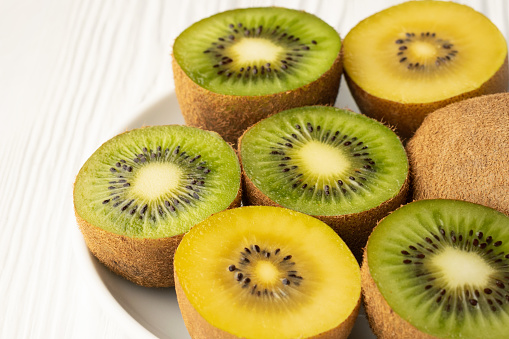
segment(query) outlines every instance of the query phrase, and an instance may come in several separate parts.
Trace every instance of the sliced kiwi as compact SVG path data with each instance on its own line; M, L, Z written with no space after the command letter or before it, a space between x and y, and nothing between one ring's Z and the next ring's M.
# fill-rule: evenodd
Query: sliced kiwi
M480 13L467 6L452 2L440 1L410 1L389 8L373 15L362 21L349 32L344 41L344 65L348 83L354 97L362 112L389 123L398 127L398 132L405 137L411 136L427 114L452 102L475 96L506 91L508 82L507 45L503 35L491 21Z
M334 29L318 18L305 12L283 8L261 8L238 9L220 13L198 22L188 28L176 39L173 49L174 58L186 74L196 83L212 92L230 95L264 95L296 89L316 80L331 67L340 50L341 42L337 33Z
M509 151L509 93L501 93L473 98L449 105L430 114L408 143L407 148L413 176L413 192L415 200L439 198L464 200L488 206L509 215L509 169L508 165Z
M188 330L193 338L347 338L358 313L360 300L360 274L358 265L348 247L327 225L316 219L303 214L283 208L252 206L233 209L215 214L194 227L184 237L175 254L175 273L177 297Z
M277 114L263 120L247 130L240 140L239 149L246 186L246 199L247 204L278 205L318 217L333 227L352 249L355 255L359 256L370 232L378 220L405 201L407 190L408 162L404 148L395 133L377 121L351 111L322 106L314 106L291 109Z
M171 258L181 236L195 224L214 213L239 204L240 176L240 166L234 150L215 133L189 127L173 125L148 127L134 130L118 135L105 143L88 159L79 172L74 187L74 206L79 225L92 252L112 270L139 284L149 286L167 286L173 283Z
M275 7L229 10L199 21L188 28L176 38L173 48L173 66L177 95L186 123L193 126L199 126L217 131L229 142L236 143L243 130L268 115L288 108L314 104L333 104L337 95L342 68L340 57L341 39L334 29L314 15L301 11Z
M442 338L506 338L509 320L509 239L507 231L509 227L509 218L503 214L485 206L454 200L421 200L401 207L381 221L369 238L362 270L366 308L375 334L380 337L403 338L437 337Z

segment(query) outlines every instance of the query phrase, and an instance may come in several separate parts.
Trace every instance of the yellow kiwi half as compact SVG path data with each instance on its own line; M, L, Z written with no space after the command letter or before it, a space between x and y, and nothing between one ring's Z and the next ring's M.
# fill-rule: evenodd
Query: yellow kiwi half
M428 113L453 102L480 95L507 91L508 80L507 47L504 37L494 24L482 14L467 6L452 2L434 1L410 1L384 10L362 21L349 32L344 41L344 68L347 81L353 96L362 112L379 120L383 120L397 127L397 132L404 137L410 137Z
M338 235L323 222L301 213L277 207L253 206L233 209L215 214L194 227L185 235L176 251L174 260L176 288L179 305L188 331L193 338L330 338L347 338L357 317L360 303L360 269L352 253Z

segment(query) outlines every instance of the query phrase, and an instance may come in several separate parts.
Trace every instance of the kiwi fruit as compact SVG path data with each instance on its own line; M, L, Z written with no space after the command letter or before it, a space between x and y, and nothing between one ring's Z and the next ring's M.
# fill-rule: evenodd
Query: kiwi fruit
M216 133L185 126L172 125L147 127L126 132L107 141L94 152L79 171L74 186L74 205L77 221L90 251L111 270L137 284L149 287L162 287L173 286L173 254L184 233L194 225L216 212L240 205L241 189L240 165L234 150Z
M361 271L365 308L374 333L379 338L506 338L509 322L509 217L489 207L457 200L436 199L416 201L399 208L381 221L374 230L368 241Z
M491 207L509 215L509 169L507 163L509 156L509 93L501 93L474 98L449 105L430 114L408 143L407 147L413 180L413 195L415 200L439 198L465 200Z
M251 206L232 209L215 214L192 228L183 238L176 251L174 263L177 299L187 328L191 337L211 339L224 338L279 338L347 338L358 314L361 294L359 266L345 243L323 222L301 213L277 207Z
M508 91L508 77L507 45L504 36L492 22L482 14L465 5L443 1L410 1L386 9L367 18L355 26L344 38L344 65L345 77L351 92L361 112L396 127L396 132L405 139L411 137L426 115L451 103L477 96Z
M340 37L334 29L314 15L301 11L276 7L229 10L199 21L182 32L175 41L173 48L173 70L177 96L186 124L215 131L222 135L226 141L235 144L244 130L261 119L279 111L294 107L318 104L333 105L337 96L342 70Z
M361 260L363 248L372 229L378 221L406 201L408 189L408 162L404 147L395 133L384 125L363 115L333 107L321 106L311 106L292 109L278 113L257 123L245 132L239 142L238 151L241 161L244 186L244 202L249 205L259 205L280 206L314 216L331 226L350 247L356 257Z

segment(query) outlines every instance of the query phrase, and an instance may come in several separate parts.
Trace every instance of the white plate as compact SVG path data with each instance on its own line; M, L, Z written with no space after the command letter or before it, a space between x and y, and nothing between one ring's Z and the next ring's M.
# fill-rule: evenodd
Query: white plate
M140 287L116 275L103 266L88 250L79 231L76 226L75 239L75 250L85 279L89 288L93 290L106 312L115 318L129 336L135 338L185 339L190 338L182 319L177 302L174 288L161 288L157 289ZM122 127L122 131L148 125L179 124L184 123L174 91L159 96L140 109L134 120ZM349 339L368 339L375 338L370 329L362 309ZM336 105L342 107L347 107L356 111L357 107L346 87L343 83Z

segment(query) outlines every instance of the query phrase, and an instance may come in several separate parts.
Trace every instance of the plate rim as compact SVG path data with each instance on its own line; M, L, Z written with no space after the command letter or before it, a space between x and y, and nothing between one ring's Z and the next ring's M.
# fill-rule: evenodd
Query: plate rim
M112 318L117 323L119 327L124 327L124 332L129 334L130 337L146 339L159 339L152 332L133 317L120 303L113 295L98 271L96 267L97 263L94 263L95 257L89 250L77 225L73 226L73 251L77 259L80 270L79 270L83 280L100 306L106 314ZM113 128L118 134L127 130L126 126L130 126L134 124L142 114L156 107L169 97L175 94L175 90L168 90L159 93L148 99L134 109L129 121L125 122L120 126Z

